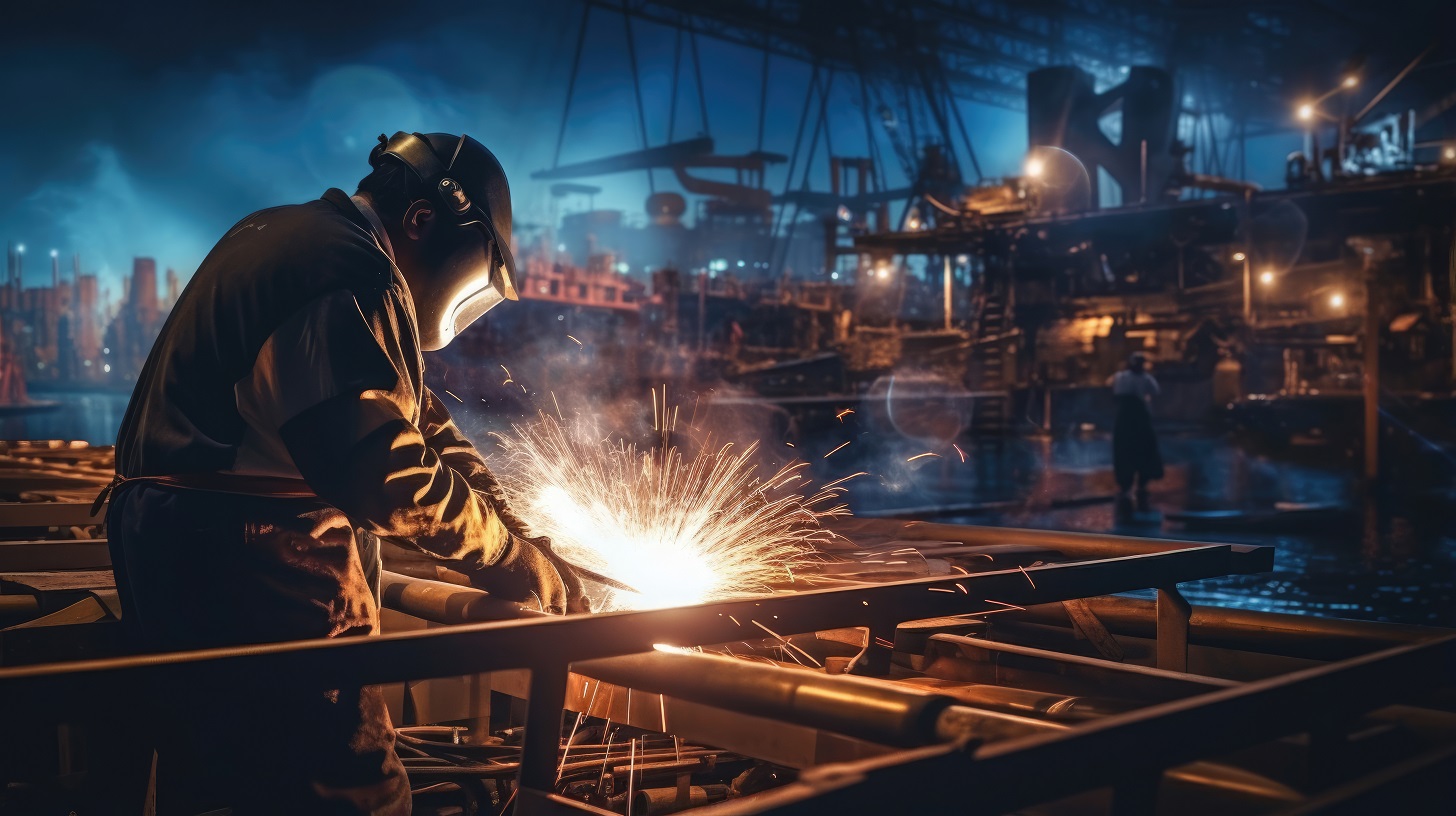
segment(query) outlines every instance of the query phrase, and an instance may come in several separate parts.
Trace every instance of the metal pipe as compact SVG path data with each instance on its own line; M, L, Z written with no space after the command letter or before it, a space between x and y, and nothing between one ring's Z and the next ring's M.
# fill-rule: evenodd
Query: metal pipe
M1126 712L1137 706L1131 702L1078 695L1072 695L983 683L962 683L954 681L943 681L938 684L921 686L952 697L975 708L1015 715L1046 719L1058 722L1080 722Z
M38 617L40 613L39 599L31 595L0 595L0 627L20 623Z
M1194 645L1234 649L1322 660L1342 660L1380 649L1437 638L1450 634L1447 630L1420 626L1326 618L1201 605L1191 607L1189 642ZM1127 597L1090 597L1083 600L1113 634L1150 638L1156 636L1156 609L1154 601ZM1017 620L1066 626L1070 623L1060 604L1030 606L1026 611L1015 613Z
M989 740L1029 735L1060 727L1054 723L957 704L955 698L889 682L843 675L832 676L810 671L693 652L673 650L588 661L574 664L573 671L607 683L831 732L884 745L908 747L968 739Z
M725 785L690 786L686 797L680 797L678 788L652 788L638 791L631 809L631 813L652 816L660 814L669 814L723 800L728 797L729 788Z
M401 612L436 623L459 623L509 620L543 616L541 613L522 608L519 604L490 596L487 592L469 587L405 575L384 570L381 577L381 598L383 605Z

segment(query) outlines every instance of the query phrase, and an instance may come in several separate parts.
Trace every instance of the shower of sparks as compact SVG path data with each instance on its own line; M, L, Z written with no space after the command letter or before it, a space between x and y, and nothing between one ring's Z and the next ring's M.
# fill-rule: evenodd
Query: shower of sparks
M846 441L825 454L822 458L827 459L835 453L847 446L852 442Z
M956 451L959 454L961 462L964 463L968 460L965 453L957 444L952 443L952 446Z
M450 396L463 404L463 400L462 400L450 390L446 389L445 392Z
M941 458L939 454L932 452L926 452L911 457L906 460L907 462L912 462L922 458L931 457Z
M581 341L573 336L568 334L566 337L571 340L575 343L580 347L584 346Z
M568 756L578 729L586 716L589 716L596 699L596 695L600 688L600 681L597 681L596 687L593 689L591 697L584 711L579 713L568 737L565 749L564 748L558 769L557 782L559 785ZM585 694L585 680L583 686L583 694Z
M1019 565L1018 564L1018 568L1026 578L1031 585L1033 589L1037 589L1035 582L1025 568Z
M816 546L833 537L821 524L822 519L849 514L837 500L844 491L826 486L807 496L798 486L806 463L788 465L766 478L759 475L753 444L739 451L730 444L687 457L675 446L644 449L606 437L586 418L563 421L542 412L533 423L514 426L510 433L500 435L502 484L507 500L535 534L548 537L563 558L637 588L641 593L611 592L602 600L604 609L664 608L767 592L790 577L792 567L813 557ZM669 429L676 419L654 401L654 415Z
M837 420L843 423L844 417L855 413L854 409L844 409L835 414Z

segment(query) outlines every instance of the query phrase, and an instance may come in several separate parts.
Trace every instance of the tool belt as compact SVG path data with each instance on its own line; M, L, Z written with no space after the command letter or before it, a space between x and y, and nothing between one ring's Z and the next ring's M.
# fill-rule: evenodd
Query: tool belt
M91 509L92 516L96 515L109 498L125 485L147 484L193 490L268 498L318 498L312 488L303 480L283 477L260 476L211 472L203 473L129 477L118 475L99 492Z

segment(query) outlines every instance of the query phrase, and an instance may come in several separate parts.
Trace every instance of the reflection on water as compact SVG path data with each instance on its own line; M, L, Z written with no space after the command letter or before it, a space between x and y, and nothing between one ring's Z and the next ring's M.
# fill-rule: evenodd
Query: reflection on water
M1274 572L1185 584L1182 588L1191 601L1253 609L1436 625L1456 626L1456 532L1447 521L1443 485L1419 484L1405 491L1388 490L1366 509L1351 461L1287 459L1252 454L1224 435L1196 433L1163 437L1168 477L1154 484L1153 503L1161 511L1228 509L1267 510L1280 503L1333 505L1337 510L1290 529L1247 529L1236 532L1191 532L1171 522L1129 526L1117 522L1109 497L1114 493L1108 437L1094 434L1045 439L1012 439L1001 444L934 448L937 456L905 461L927 451L927 443L855 424L851 416L819 432L805 432L794 448L777 447L781 453L810 460L818 480L837 478L862 470L871 474L849 482L851 507L860 513L897 508L959 507L968 509L943 521L1108 532L1121 534L1274 545L1277 553ZM7 439L61 438L112 444L129 396L122 392L34 393L35 398L61 402L54 412L0 419L0 435ZM853 442L825 460L824 455L845 441Z
M1326 513L1275 529L1271 521L1235 531L1193 531L1167 520L1136 524L1120 523L1114 512L1110 438L1101 433L1050 440L1022 439L965 449L969 460L962 464L954 452L917 469L902 460L913 453L901 444L860 445L860 455L816 463L824 479L864 470L881 475L852 482L850 501L856 511L978 505L942 520L975 524L1061 529L1189 540L1272 545L1277 549L1273 572L1192 583L1180 587L1191 601L1250 609L1445 626L1456 625L1456 529L1447 523L1444 496L1430 483L1380 495L1367 503L1355 477L1356 464L1343 460L1282 459L1251 453L1225 435L1196 433L1163 437L1168 476L1153 485L1152 504L1166 514L1186 510L1240 510L1266 513L1285 503L1329 506Z
M61 439L83 441L93 444L114 444L130 394L126 392L104 391L67 391L49 392L32 388L29 394L33 400L58 403L59 407L47 411L0 418L0 438L8 440L44 439Z

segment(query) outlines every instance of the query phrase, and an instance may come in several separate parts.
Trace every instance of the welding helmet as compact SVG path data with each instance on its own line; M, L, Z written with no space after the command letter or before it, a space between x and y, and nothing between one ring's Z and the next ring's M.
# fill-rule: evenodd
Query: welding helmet
M410 168L424 187L426 198L437 205L442 224L463 231L441 244L448 248L431 262L427 280L411 286L422 349L429 351L441 349L476 319L504 300L518 300L516 266L510 246L512 218L510 194L506 174L495 156L476 140L465 135L397 133L387 139L383 136L368 158L372 167L393 159Z

